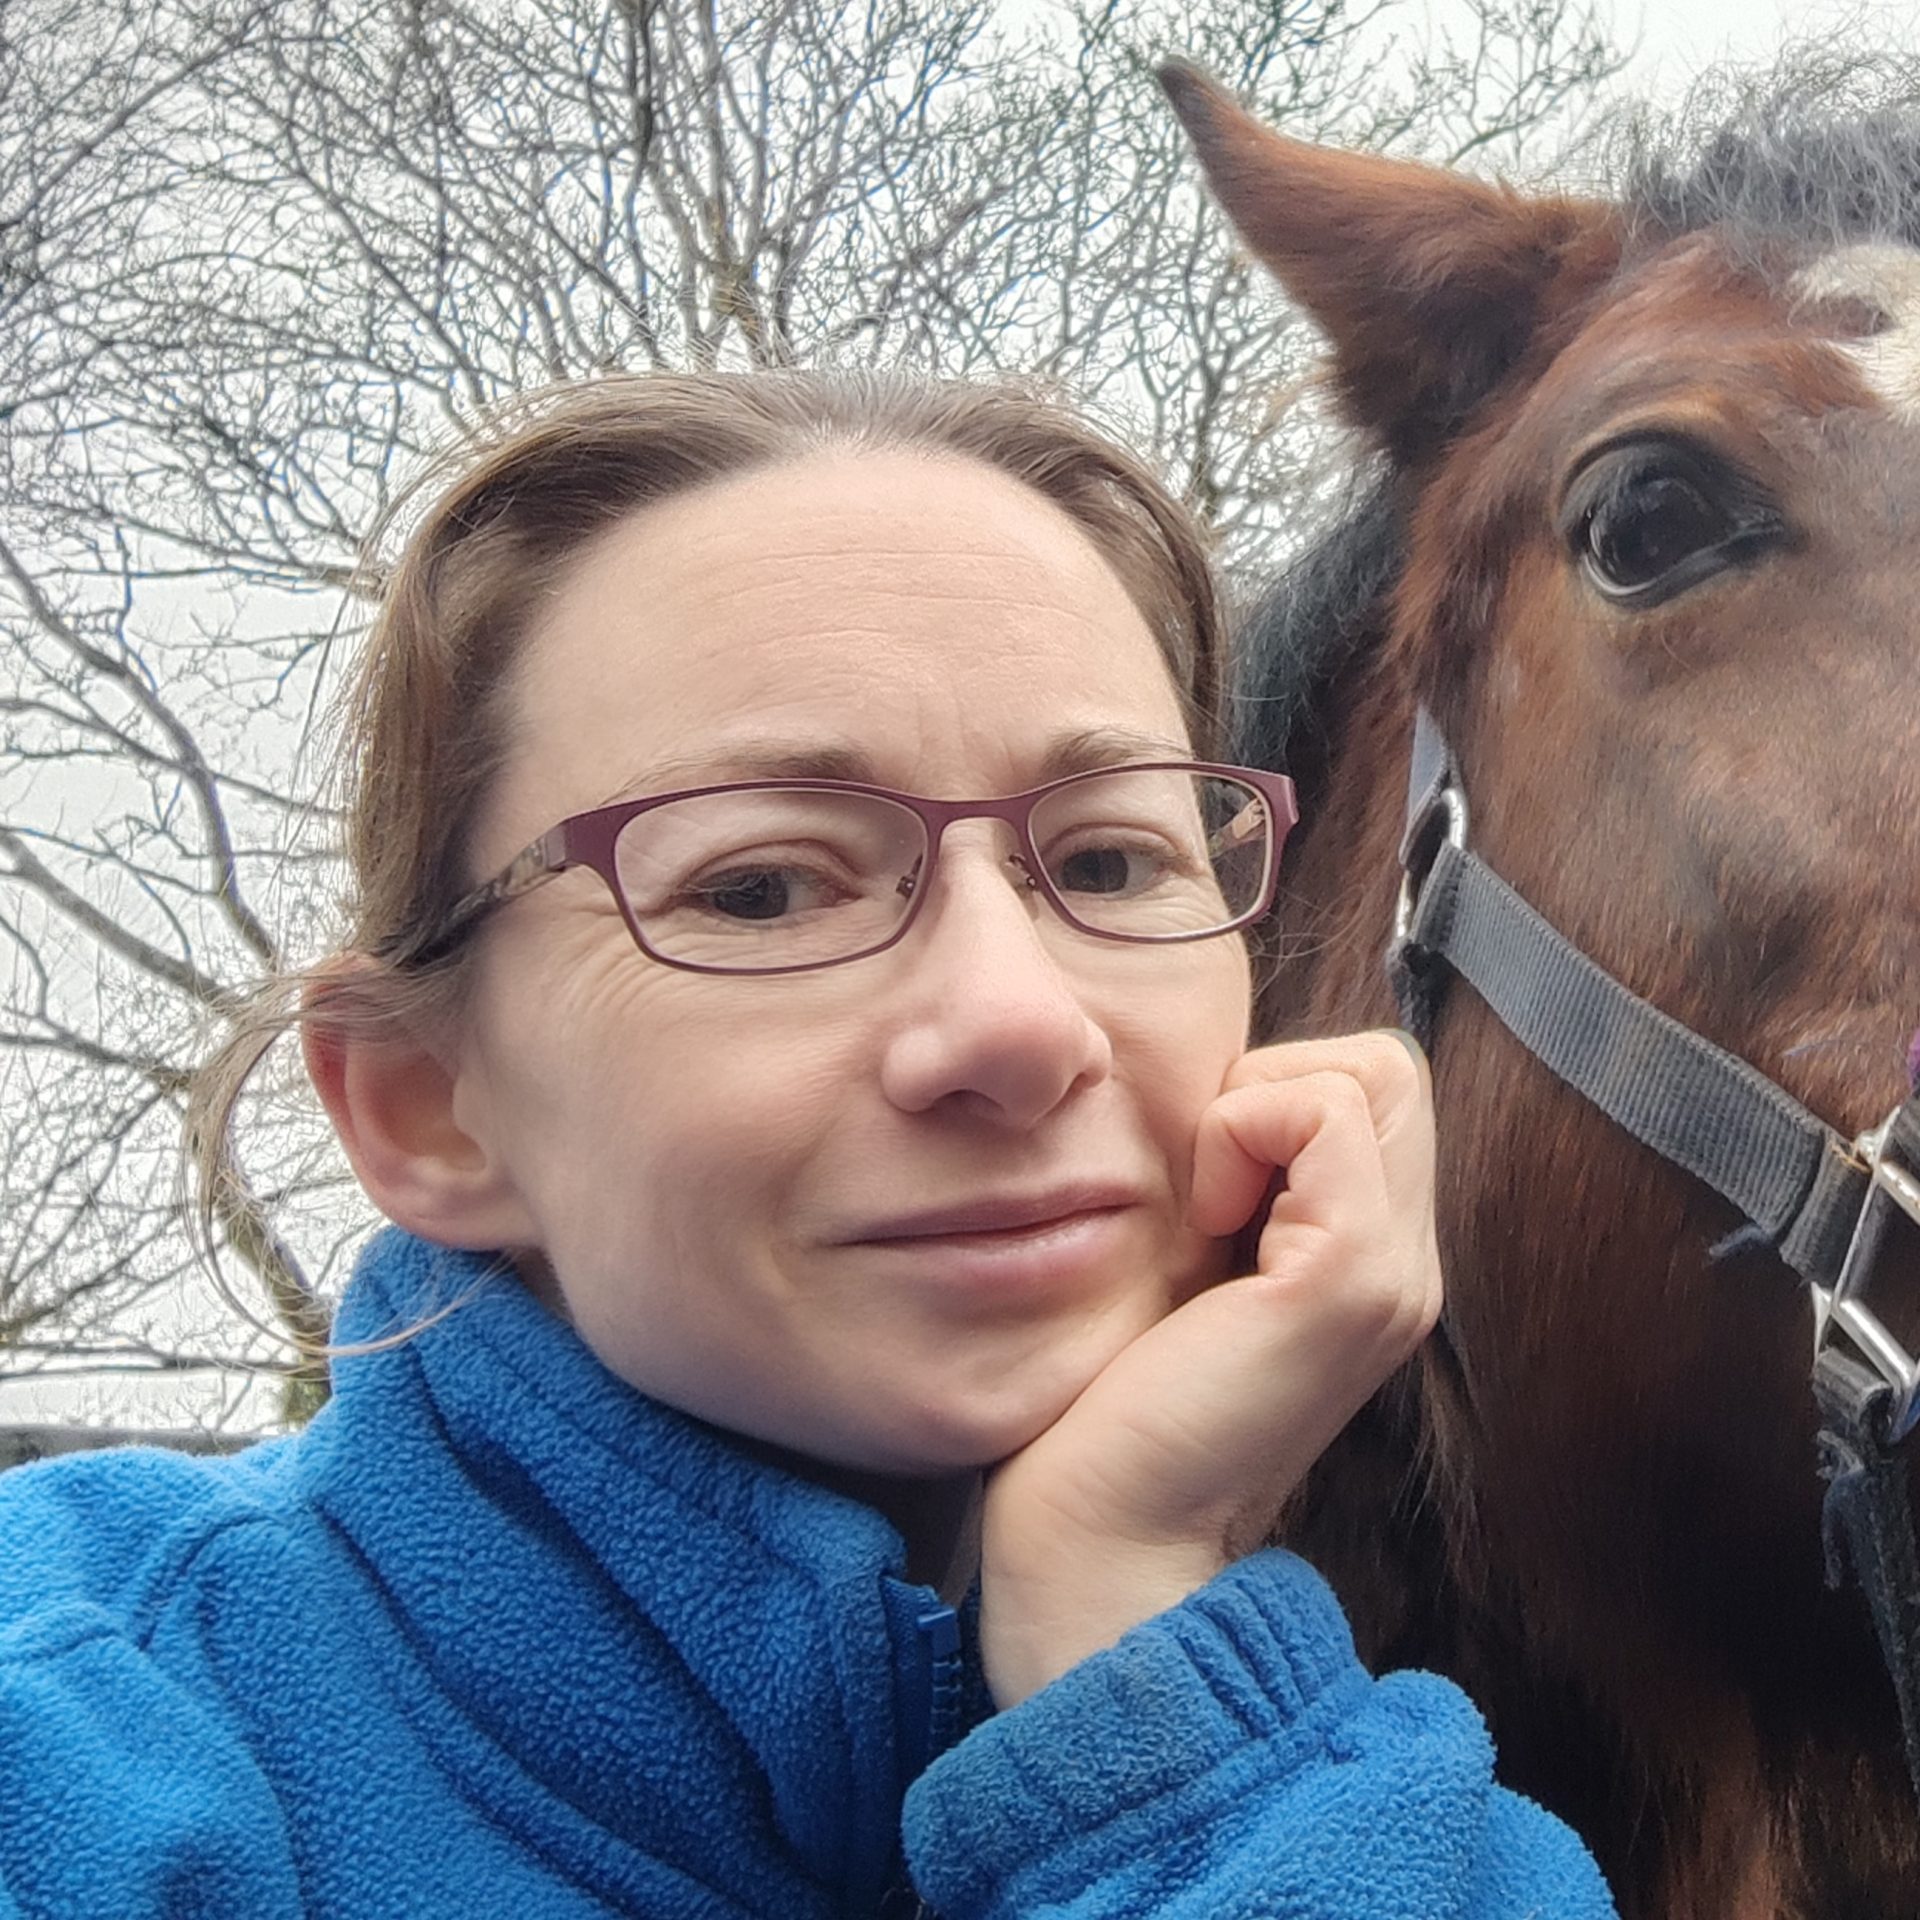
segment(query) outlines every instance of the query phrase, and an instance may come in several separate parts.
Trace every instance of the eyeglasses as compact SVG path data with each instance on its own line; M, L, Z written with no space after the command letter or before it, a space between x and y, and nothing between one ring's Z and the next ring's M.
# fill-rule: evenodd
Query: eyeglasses
M834 780L756 781L704 787L620 802L563 820L454 905L441 927L405 959L420 965L443 957L492 910L575 866L590 867L606 882L639 949L659 963L698 973L771 974L813 970L877 954L905 936L931 887L942 837L954 821L979 818L1001 821L1012 831L1017 878L1079 932L1112 942L1173 943L1222 935L1255 920L1271 904L1284 839L1298 817L1292 782L1283 775L1201 763L1163 761L1078 773L1003 799L938 801L861 783Z

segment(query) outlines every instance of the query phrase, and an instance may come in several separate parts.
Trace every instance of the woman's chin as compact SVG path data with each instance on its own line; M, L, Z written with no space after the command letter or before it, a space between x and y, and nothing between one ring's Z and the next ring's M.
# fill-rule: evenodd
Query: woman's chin
M1039 1438L1068 1410L1093 1375L1089 1374L1038 1392L981 1403L923 1407L890 1449L896 1464L892 1470L916 1477L934 1477L993 1468Z

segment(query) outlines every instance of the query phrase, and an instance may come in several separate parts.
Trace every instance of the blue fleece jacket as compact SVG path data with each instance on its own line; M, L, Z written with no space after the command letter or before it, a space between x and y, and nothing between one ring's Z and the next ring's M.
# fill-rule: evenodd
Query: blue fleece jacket
M657 1916L866 1916L915 1910L905 1878L941 1916L1371 1916L1599 1916L1612 1910L1593 1866L1566 1829L1492 1783L1488 1740L1464 1698L1432 1676L1366 1676L1325 1585L1289 1554L1260 1554L1007 1713L967 1726L978 1679L952 1613L902 1578L899 1538L874 1512L794 1477L625 1387L520 1287L476 1260L388 1231L369 1246L342 1313L341 1340L366 1341L462 1302L414 1340L338 1364L335 1398L304 1434L214 1461L143 1451L72 1457L0 1478L0 1915L65 1920Z

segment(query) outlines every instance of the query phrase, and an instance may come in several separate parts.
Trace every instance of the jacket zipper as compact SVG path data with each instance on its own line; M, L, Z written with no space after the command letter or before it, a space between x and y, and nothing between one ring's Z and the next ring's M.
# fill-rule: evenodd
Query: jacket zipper
M955 1740L961 1711L963 1670L958 1613L928 1589L895 1589L912 1607L913 1652L905 1664L898 1722L903 1785L912 1781Z
M964 1671L961 1630L957 1612L931 1590L890 1582L887 1593L888 1611L894 1622L900 1675L896 1728L902 1785L909 1784L957 1738L963 1709ZM896 1856L895 1877L878 1910L884 1920L934 1920L933 1910L920 1901L907 1878L904 1862Z
M928 1694L925 1716L926 1737L920 1765L923 1769L951 1745L958 1731L962 1696L962 1659L959 1621L956 1609L936 1599L918 1617L916 1625L924 1644Z

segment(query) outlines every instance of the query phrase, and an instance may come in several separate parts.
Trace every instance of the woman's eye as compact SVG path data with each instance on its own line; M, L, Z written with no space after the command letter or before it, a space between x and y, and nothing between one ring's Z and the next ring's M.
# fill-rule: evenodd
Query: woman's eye
M1676 451L1648 452L1643 446L1597 462L1583 485L1571 537L1574 550L1592 583L1609 599L1650 604L1678 592L1750 554L1778 523L1724 480Z
M795 866L741 867L702 876L685 890L692 903L723 918L750 921L771 921L806 910L832 906L847 897L846 890L836 886L824 876Z
M1172 850L1159 844L1109 841L1083 846L1053 859L1049 866L1056 886L1062 892L1109 896L1139 893L1163 880L1175 866Z

